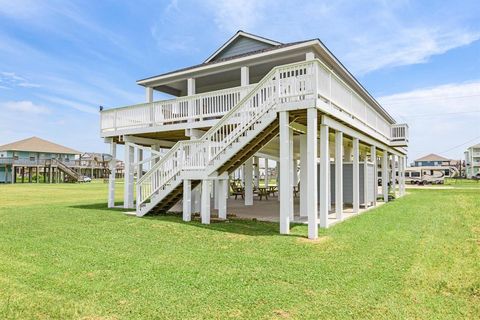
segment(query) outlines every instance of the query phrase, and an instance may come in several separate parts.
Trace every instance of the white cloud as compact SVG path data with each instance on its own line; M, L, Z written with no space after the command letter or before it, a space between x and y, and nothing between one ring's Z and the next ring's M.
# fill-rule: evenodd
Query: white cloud
M260 24L268 14L265 14L265 10L268 10L268 6L273 2L271 1L246 0L226 1L222 1L210 0L205 2L213 11L215 16L214 20L221 31L234 32L240 29L245 29L249 30L254 29Z
M5 108L10 110L24 113L28 113L34 115L43 114L47 114L52 113L50 109L44 106L36 104L31 101L23 100L25 101L8 101L0 103L0 107Z
M459 160L466 145L460 145L475 138L480 142L480 81L459 83L453 83L395 94L378 98L379 102L401 122L409 123L410 130L410 138L409 155L414 159L429 153L442 153L446 156Z
M51 96L43 95L38 95L41 97L45 100L46 100L61 107L65 106L71 108L75 109L82 112L97 115L97 117L99 113L98 109L95 108L91 106L76 102L72 100L68 100L63 98Z
M19 75L14 72L8 72L2 71L4 72L0 72L0 87L3 88L21 87L30 88L35 88L40 87L40 85L32 82L27 79L24 77Z
M362 74L383 68L423 63L427 62L431 56L442 54L452 49L470 44L480 38L480 32L470 32L462 29L456 30L447 30L443 28L417 27L412 28L406 28L392 31L384 37L374 35L367 38L355 41L355 49L346 55L346 58L353 67L356 72Z

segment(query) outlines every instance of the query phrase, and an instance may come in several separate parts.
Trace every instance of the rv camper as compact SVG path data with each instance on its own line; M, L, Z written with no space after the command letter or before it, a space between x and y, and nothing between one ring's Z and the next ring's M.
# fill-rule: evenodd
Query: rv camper
M406 169L405 174L405 181L406 183L423 185L428 184L444 184L445 178L445 168L440 168L437 166L430 166L432 167L427 166L423 167L410 167Z

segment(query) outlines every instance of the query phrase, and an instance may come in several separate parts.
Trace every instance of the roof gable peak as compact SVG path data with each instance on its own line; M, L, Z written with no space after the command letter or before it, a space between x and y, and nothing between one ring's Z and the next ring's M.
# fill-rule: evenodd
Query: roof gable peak
M257 50L261 47L271 47L281 45L282 43L277 41L266 38L242 31L243 30L238 30L234 35L210 56L203 62L206 63L216 60L218 58L224 58L230 55L238 54L238 52L245 53L249 51ZM243 47L239 43L244 39Z

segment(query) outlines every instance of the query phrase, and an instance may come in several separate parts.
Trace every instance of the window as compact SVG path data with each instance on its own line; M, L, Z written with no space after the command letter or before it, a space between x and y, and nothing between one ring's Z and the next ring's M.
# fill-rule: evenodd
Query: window
M412 172L411 175L411 177L420 177L420 172Z
M410 177L410 172L405 172L405 177Z

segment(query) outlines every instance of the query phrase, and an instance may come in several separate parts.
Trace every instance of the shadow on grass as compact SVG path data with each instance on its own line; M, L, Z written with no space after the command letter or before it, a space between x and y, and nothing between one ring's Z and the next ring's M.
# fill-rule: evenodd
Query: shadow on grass
M239 234L251 236L279 236L279 224L274 222L267 222L252 220L237 219L235 218L224 221L217 221L213 218L210 225L201 224L199 217L193 217L192 222L185 222L181 219L183 214L179 213L170 212L165 214L149 215L142 218L146 220L166 221L214 231L221 232ZM108 208L106 203L95 203L93 204L82 204L69 206L70 208L90 210L98 210L120 212L128 211L123 208ZM294 237L302 237L297 235L288 235ZM116 205L120 205L123 203L116 203ZM132 209L128 209L129 211L133 211ZM136 218L133 215L132 218Z
M107 204L105 203L96 203L92 204L86 204L72 205L68 207L78 209L96 210L115 211L120 211L122 212L130 210L132 211L134 209L114 208L108 208ZM116 206L118 206L122 204L123 203L115 203Z

